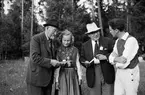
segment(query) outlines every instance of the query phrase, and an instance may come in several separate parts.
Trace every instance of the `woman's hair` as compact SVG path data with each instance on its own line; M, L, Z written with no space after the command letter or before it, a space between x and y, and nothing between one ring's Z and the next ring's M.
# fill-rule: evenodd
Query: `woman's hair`
M113 27L111 28L115 30L116 29L118 29L121 33L121 31L125 31L126 27L126 24L124 19L116 18L114 19L113 19L108 22L109 26Z
M74 44L74 37L72 33L73 32L71 32L67 29L66 29L62 31L59 38L62 44L62 40L63 36L65 36L70 35L71 37L71 44L70 42L71 45Z

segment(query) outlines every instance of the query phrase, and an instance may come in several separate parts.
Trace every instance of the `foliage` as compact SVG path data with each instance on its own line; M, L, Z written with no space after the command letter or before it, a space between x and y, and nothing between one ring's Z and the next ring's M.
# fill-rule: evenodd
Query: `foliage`
M23 32L21 32L21 18L22 20L21 13L21 0L15 0L14 5L13 3L12 8L10 11L8 15L4 15L2 11L1 14L0 23L2 23L0 26L0 53L8 52L7 53L7 55L12 55L12 51L19 54L22 48L24 55L28 55L29 53L30 32L31 30L31 4L32 4L31 0L24 0L24 25ZM68 29L74 34L75 38L75 46L76 46L80 49L82 43L86 41L88 38L83 34L87 31L85 27L88 22L90 22L90 16L87 12L86 14L86 8L77 6L77 4L78 0L40 0L41 2L46 1L47 3L47 7L46 5L47 11L47 19L57 19L59 23L59 27L61 30ZM128 0L130 1L128 7L125 3L115 2L118 0L113 0L113 4L109 5L102 4L103 0L101 0L101 10L103 27L105 36L109 36L110 35L107 22L111 19L116 17L125 18L129 22L128 26L129 32L137 38L139 43L141 47L145 47L145 26L144 28L145 22L145 1L143 0ZM33 29L34 29L33 33L34 35L44 30L43 29L40 25L36 24L38 23L35 17L34 18L34 23L33 21L34 26ZM122 8L119 7L122 6Z
M47 0L47 3L49 7L48 6L47 13L48 19L54 19L58 20L59 24L59 27L61 30L68 29L74 34L75 38L75 47L76 45L79 49L80 47L82 42L85 36L83 34L86 32L85 27L86 23L90 20L89 16L90 15L85 13L85 8L79 8L76 4L76 2L73 2L73 3L69 0Z
M102 3L103 11L102 9L103 18L105 22L108 22L108 20L112 19L117 17L126 19L127 22L129 22L127 26L128 30L129 33L137 38L138 42L139 42L140 48L145 47L145 26L144 28L145 22L145 1L143 0L127 0L127 2L123 3L116 2L116 0L114 0L112 5L103 5ZM122 6L122 8L121 8L118 6ZM105 25L103 26L107 27L107 25ZM128 3L127 5L124 3ZM102 24L107 24L105 23L104 23Z
M18 29L15 27L18 27L14 24L16 23L14 22L12 17L10 16L3 16L3 18L1 18L2 25L1 23L0 30L1 30L0 33L1 34L0 37L0 53L2 53L3 57L4 55L6 59L7 55L9 55L9 53L7 52L18 50L18 52L20 48L19 47L19 37L21 36L16 36L19 34L16 29Z
M140 45L145 47L145 35L144 37L145 33L145 26L144 28L145 24L145 1L143 0L139 0L138 3L137 1L133 7L132 6L130 10L131 12L131 22L130 20L131 26L131 31L134 36L136 36L136 37L138 40L140 44Z
M0 44L1 42L0 47L0 52L5 51L7 51L11 49L12 48L16 49L15 48L15 44L16 46L15 42L16 38L15 40L14 36L11 35L13 30L11 30L8 28L13 26L12 25L9 19L9 22L6 22L7 20L5 17L2 21L2 25L0 27L0 31L1 29L0 34L1 34L0 37Z
M21 57L22 52L21 51L22 48L21 47L22 44L28 42L30 39L30 20L31 22L30 18L30 14L31 16L30 11L31 1L29 0L24 0L24 30L22 34L21 29L21 1L19 0L15 0L14 4L11 6L11 10L9 10L9 14L5 15L4 13L0 14L2 15L1 18L2 25L0 27L1 32L0 35L1 33L0 42L0 53L5 54L3 55L7 56L9 55L10 57L17 56ZM14 54L16 55L13 55Z

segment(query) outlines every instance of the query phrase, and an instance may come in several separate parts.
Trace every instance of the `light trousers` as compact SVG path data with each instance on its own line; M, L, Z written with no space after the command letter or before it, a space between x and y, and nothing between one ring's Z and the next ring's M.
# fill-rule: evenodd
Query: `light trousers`
M140 76L139 66L137 65L135 68L131 69L117 69L116 74L114 89L114 95L137 95L138 89L139 84Z

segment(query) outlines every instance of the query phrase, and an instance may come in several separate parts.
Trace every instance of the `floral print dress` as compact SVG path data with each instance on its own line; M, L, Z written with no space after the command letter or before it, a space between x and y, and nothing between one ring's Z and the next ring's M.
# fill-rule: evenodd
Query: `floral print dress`
M71 60L71 64L68 66L66 63L63 67L62 65L57 72L57 76L59 84L59 86L58 95L80 95L79 80L80 77L81 79L81 73L80 64L78 60L79 59L78 54L78 50L77 48L73 46L67 47L61 46L58 50L57 57L59 61L64 61L64 60L66 61Z

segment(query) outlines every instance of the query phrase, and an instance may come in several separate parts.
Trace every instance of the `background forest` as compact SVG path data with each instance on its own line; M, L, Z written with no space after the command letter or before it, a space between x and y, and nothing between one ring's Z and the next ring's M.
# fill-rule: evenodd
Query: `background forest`
M73 33L75 37L75 42L74 44L79 50L82 44L82 43L88 40L88 38L85 34L86 30L86 24L91 21L94 21L101 28L101 32L102 36L107 36L112 38L109 32L108 25L108 21L113 18L118 17L126 19L127 25L126 23L127 30L130 34L135 36L139 42L140 48L140 55L145 54L145 0L0 0L0 95L27 95L26 84L25 79L26 77L27 67L29 59L29 47L30 41L32 36L38 33L43 32L44 29L42 25L44 24L47 19L56 19L59 23L59 27L61 30L66 28L70 29ZM141 60L139 64L140 70L140 83L138 91L138 95L145 95L145 61ZM81 86L82 91L82 95L88 95L89 91L86 85L85 72L85 68L81 67L83 68L83 82Z
M35 3L30 0L1 0L0 9L1 14L0 17L0 59L14 59L29 55L29 44L31 37L32 36L38 33L43 31L43 29L42 24L45 23L45 20L50 19L57 19L59 23L59 26L61 29L68 28L72 31L75 37L75 44L79 49L83 42L87 40L87 37L83 34L87 31L85 27L88 22L92 20L96 22L102 29L102 35L111 37L108 28L107 22L111 19L116 17L125 18L127 22L127 31L129 32L137 38L140 44L141 53L145 52L144 51L145 41L145 1L143 0L37 0L35 1L39 1L36 7ZM7 2L5 1L12 3L8 13L6 14L5 15L4 8L6 5L5 6L4 2ZM80 2L84 2L80 4L79 5ZM39 14L39 19L38 17Z

